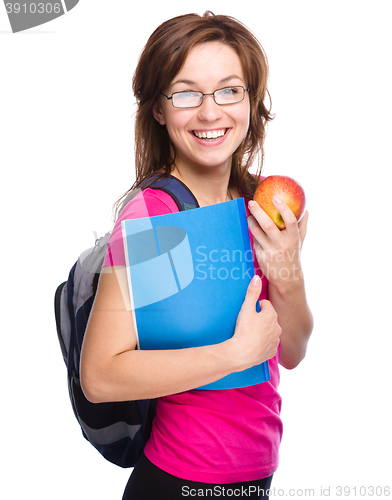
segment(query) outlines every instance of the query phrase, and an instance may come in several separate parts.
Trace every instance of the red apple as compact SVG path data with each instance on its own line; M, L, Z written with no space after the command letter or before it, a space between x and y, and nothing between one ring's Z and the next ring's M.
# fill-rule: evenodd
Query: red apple
M271 218L280 230L285 228L285 224L280 214L273 204L272 197L275 196L286 202L291 209L297 220L300 220L305 210L305 194L301 185L296 181L290 177L278 175L272 175L265 178L256 189L253 198L259 205Z

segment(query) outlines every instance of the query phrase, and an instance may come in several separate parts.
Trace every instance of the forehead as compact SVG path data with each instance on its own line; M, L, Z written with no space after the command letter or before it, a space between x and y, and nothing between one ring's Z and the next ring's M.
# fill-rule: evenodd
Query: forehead
M245 81L243 68L239 57L236 51L230 46L221 42L206 42L194 46L189 52L182 67L174 79L172 84L178 81L185 80L203 83L206 80L218 82L226 78L230 75L235 75Z

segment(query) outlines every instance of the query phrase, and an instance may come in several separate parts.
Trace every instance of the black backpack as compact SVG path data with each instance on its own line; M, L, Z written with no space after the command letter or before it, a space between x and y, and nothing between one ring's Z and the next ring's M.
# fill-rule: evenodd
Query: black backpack
M82 430L83 435L107 460L121 467L133 467L143 450L150 433L156 410L156 400L145 400L101 403L95 404L88 401L81 390L79 366L81 349L89 315L93 304L98 284L101 268L106 253L110 232L103 237L97 240L94 247L83 252L70 271L68 280L59 285L55 294L55 314L57 331L62 353L68 371L68 388L73 410ZM180 211L199 207L198 202L186 186L175 177L154 180L150 188L162 190L172 196Z

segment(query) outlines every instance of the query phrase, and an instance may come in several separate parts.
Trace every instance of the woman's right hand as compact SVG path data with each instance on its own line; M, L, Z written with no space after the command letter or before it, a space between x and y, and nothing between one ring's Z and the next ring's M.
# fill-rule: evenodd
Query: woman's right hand
M231 340L236 343L236 351L237 361L243 365L243 369L259 364L275 356L279 345L282 330L278 322L277 314L271 303L267 300L260 301L261 312L256 312L256 304L260 296L262 284L260 277L255 275L249 284L245 299L238 316L234 335Z

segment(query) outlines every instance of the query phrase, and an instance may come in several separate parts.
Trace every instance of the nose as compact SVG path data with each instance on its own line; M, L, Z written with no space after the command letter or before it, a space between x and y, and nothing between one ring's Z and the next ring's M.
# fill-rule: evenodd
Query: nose
M213 95L207 94L209 95L204 95L203 101L201 105L198 109L198 116L200 120L205 121L212 122L217 120L221 118L223 112L220 105L216 104L214 100Z

